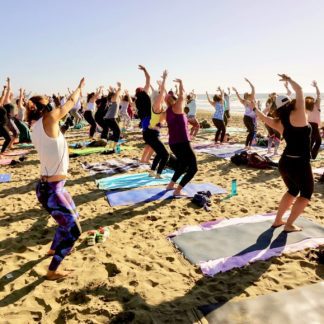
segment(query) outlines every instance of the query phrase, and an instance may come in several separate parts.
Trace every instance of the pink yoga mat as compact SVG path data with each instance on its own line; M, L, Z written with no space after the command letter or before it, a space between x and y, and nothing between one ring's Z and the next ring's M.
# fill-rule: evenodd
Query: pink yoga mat
M3 153L3 154L7 156L19 156L24 155L29 153L29 150L12 150L14 151L10 151Z
M314 174L322 175L324 172L324 167L320 167L322 168L314 168L313 171Z
M0 165L9 165L11 163L12 159L0 159Z

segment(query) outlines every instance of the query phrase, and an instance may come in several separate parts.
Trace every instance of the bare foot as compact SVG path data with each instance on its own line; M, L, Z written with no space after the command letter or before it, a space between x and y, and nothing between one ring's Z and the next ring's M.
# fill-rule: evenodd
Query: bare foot
M288 225L286 224L284 228L284 230L286 233L297 232L302 231L302 228L299 227L295 225Z
M176 189L173 194L173 196L178 197L186 197L189 195L181 190L177 189Z
M170 190L174 189L175 183L171 182L170 182L166 188L166 190Z
M273 228L277 228L282 226L286 224L286 222L285 221L281 221L279 222L274 222L271 227Z
M160 174L156 174L155 177L157 179L163 179L162 175Z
M68 271L50 271L50 269L47 273L46 278L49 280L56 280L64 278L68 276L73 272L72 270Z
M149 171L149 176L151 177L155 177L155 172L152 170Z
M47 253L48 256L53 256L55 254L55 250L51 250L51 248Z

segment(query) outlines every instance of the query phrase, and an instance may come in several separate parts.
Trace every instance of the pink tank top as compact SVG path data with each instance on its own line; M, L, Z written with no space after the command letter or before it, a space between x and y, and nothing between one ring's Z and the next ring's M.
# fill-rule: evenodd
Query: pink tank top
M166 113L166 120L168 125L169 133L169 143L170 145L174 144L187 142L190 141L190 137L188 129L188 125L187 116L184 114L175 114L173 111L172 106L167 108Z

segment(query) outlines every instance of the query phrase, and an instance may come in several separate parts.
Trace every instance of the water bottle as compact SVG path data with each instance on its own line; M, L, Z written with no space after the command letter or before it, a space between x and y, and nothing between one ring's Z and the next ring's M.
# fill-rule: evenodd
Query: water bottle
M121 151L120 144L117 144L116 148L116 152L118 155Z
M231 196L233 196L237 195L237 180L235 179L232 180L231 189Z

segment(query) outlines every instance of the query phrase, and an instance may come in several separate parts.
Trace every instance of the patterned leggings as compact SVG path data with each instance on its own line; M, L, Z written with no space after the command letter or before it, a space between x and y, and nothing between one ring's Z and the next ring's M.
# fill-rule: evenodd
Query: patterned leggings
M57 182L38 182L36 188L36 194L39 201L42 205L56 221L59 226L56 231L54 237L51 247L51 250L55 250L55 253L49 267L49 271L55 271L59 266L66 255L69 254L74 244L81 234L81 228L78 219L78 214L74 203L70 195L64 187L65 180Z

